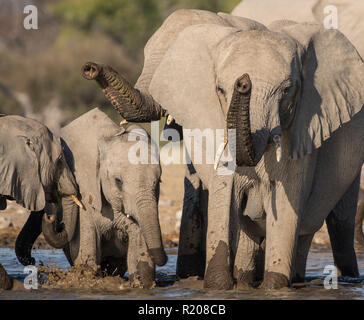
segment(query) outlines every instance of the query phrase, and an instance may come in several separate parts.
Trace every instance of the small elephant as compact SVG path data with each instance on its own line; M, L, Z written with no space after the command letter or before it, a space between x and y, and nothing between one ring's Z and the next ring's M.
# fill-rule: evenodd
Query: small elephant
M140 126L127 124L120 126L116 125L105 113L95 108L75 120L61 130L62 140L66 159L76 178L80 191L84 208L80 213L76 231L66 246L57 238L55 222L51 220L43 222L43 232L48 242L54 247L63 249L71 265L85 265L93 267L99 265L109 274L122 276L128 270L132 285L149 288L153 285L155 276L154 262L158 265L164 265L167 260L163 247L158 216L159 187L161 171L158 157L155 153L149 136ZM137 152L142 156L145 151L147 156L151 153L152 165L146 162L138 163ZM68 224L66 220L60 218L64 224Z
M358 276L358 268L353 244L355 215L359 186L360 171L364 158L364 118L362 108L364 101L364 90L361 84L364 77L364 64L356 49L344 35L336 30L327 30L320 25L280 21L272 23L269 28L255 21L231 15L197 10L179 10L170 15L148 42L145 51L144 69L134 88L111 68L91 63L85 65L83 71L85 78L96 80L122 116L129 121L153 121L170 114L183 129L197 129L224 130L226 134L220 150L229 149L236 161L219 162L221 152L217 153L215 163L193 163L195 170L208 192L205 282L205 288L230 289L235 280L244 282L251 269L246 269L245 250L262 244L261 239L265 237L264 279L260 287L270 289L289 286L294 278L304 277L307 256L313 236L326 219L333 249L335 263L343 275ZM247 204L258 209L263 208L266 218L262 235L257 227L253 238L249 236L250 226L242 216ZM235 166L233 174L221 174L223 169L232 162ZM249 202L249 195L258 202Z
M73 238L78 214L78 188L75 178L66 161L61 145L60 139L52 134L49 129L37 121L19 116L11 115L0 116L0 210L6 209L6 199L14 200L20 205L27 209L32 211L32 216L26 223L16 242L15 249L20 262L25 265L36 263L30 254L33 243L42 231L42 222L43 210L47 211L51 207L58 207L65 218L69 220L69 224L57 233L58 237L67 241ZM6 277L4 269L0 276L0 289L10 289L12 285L11 279Z

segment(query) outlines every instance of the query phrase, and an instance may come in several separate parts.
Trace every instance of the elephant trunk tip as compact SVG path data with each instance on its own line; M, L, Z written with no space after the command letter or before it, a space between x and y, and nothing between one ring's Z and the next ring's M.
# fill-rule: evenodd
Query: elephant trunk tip
M163 266L167 263L168 259L168 258L163 248L152 248L154 249L149 249L148 251L154 263L158 265L159 266Z
M250 78L248 74L244 74L236 80L235 85L235 89L242 94L246 95L250 93L252 86L252 84Z
M93 62L88 62L84 64L81 70L82 72L83 77L88 80L93 80L97 78L101 71L101 67L97 64Z

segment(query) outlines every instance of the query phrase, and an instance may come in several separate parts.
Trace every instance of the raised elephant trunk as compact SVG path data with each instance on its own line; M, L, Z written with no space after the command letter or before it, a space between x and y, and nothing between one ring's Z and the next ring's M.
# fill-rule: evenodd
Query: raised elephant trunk
M163 266L167 261L167 257L163 246L160 226L158 216L158 212L157 201L153 195L151 200L147 195L151 192L140 192L137 196L136 201L136 205L138 212L138 222L147 245L148 251L154 263L159 266Z
M157 120L166 115L166 111L148 94L142 93L137 89L133 87L130 83L109 66L99 65L92 62L87 62L82 68L82 74L85 79L90 80L96 80L102 89L105 95L122 117L128 121L135 122L148 122Z
M237 79L234 85L234 89L227 115L227 129L236 129L236 162L237 166L256 166L254 149L252 141L250 121L250 114L249 110L252 84L248 74L245 74Z

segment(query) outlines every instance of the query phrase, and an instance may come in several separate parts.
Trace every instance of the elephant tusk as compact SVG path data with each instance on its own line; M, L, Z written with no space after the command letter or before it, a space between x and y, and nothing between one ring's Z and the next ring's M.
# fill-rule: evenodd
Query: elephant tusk
M282 150L280 140L280 136L278 135L274 135L273 138L273 140L276 146L276 158L277 162L280 162L282 157Z
M120 126L122 126L128 124L128 121L125 119L124 119L120 122Z
M226 146L228 142L226 138L223 143L221 143L217 150L215 158L214 166L214 170L218 169L217 168L224 151Z
M82 209L85 210L85 208L78 198L74 195L71 195L72 200Z
M169 125L173 122L174 118L170 115L169 116L168 114L167 119L166 121L167 125Z

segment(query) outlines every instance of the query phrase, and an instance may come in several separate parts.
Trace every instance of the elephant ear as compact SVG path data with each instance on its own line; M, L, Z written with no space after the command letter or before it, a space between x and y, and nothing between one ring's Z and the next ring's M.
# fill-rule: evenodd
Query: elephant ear
M166 53L158 68L156 70L152 79L149 89L150 94L175 118L176 122L184 127L184 129L205 128L215 129L219 128L224 129L224 115L221 108L216 89L217 84L214 59L214 55L217 54L217 47L220 41L232 34L240 30L236 28L205 24L190 26L182 31Z
M319 148L336 130L349 121L361 110L364 102L364 88L362 84L364 77L364 64L356 49L344 35L336 30L329 30L314 24L298 24L285 27L284 31L299 41L305 49L302 57L303 61L301 97L296 107L296 112L291 129L291 137L290 154L293 159L299 158L311 153L313 149Z
M39 211L45 208L45 195L43 187L40 180L39 171L39 163L36 155L33 149L33 143L31 139L27 137L18 135L10 136L8 132L0 132L0 194L12 197L18 204L31 211Z
M102 204L100 184L98 173L99 164L98 151L98 141L101 137L114 135L120 131L120 127L115 124L107 115L97 108L95 108L76 119L66 126L61 129L61 135L68 148L64 149L68 164L74 174L79 187L79 191L82 198L82 202L87 209L95 210L97 212L101 212Z
M338 28L353 44L362 56L364 53L364 41L362 40L364 29L364 1L352 0L318 0L312 10L317 22L331 21L332 15L337 13Z

